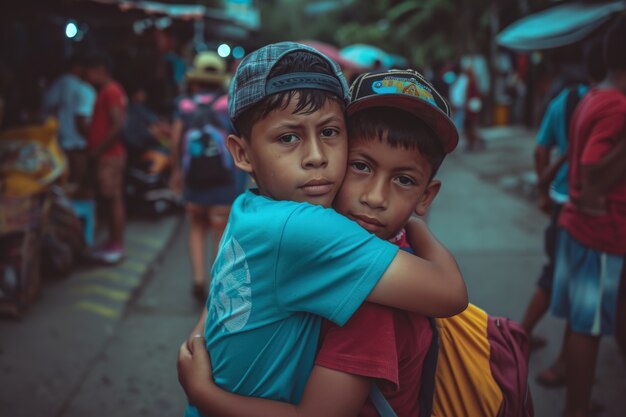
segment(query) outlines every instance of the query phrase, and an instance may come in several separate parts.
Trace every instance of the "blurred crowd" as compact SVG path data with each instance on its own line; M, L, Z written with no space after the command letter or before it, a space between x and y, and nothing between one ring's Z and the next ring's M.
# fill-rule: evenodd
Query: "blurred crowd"
M18 301L28 297L26 289L34 287L39 275L36 267L25 270L22 259L42 255L42 262L50 264L46 275L66 275L80 260L115 265L124 259L124 235L127 215L149 217L171 213L187 206L192 223L191 244L192 262L202 271L193 273L203 283L205 242L209 226L225 222L229 211L213 212L216 201L227 207L243 187L244 178L233 170L228 177L230 189L218 191L219 196L207 196L206 186L193 187L183 181L183 172L188 164L189 142L186 137L200 112L209 104L211 113L222 118L224 135L231 131L226 115L226 93L230 76L226 61L213 52L200 52L191 60L185 60L170 47L162 57L162 74L155 78L154 71L138 74L135 69L144 67L145 63L121 62L104 53L90 51L74 53L64 61L63 71L40 85L40 93L27 94L28 87L11 82L12 77L7 69L0 90L0 197L3 208L0 218L0 245L3 250L2 265L11 264L16 276L14 285L3 289L0 301ZM199 296L205 293L204 285L198 284L194 289ZM28 284L27 276L32 276L33 285Z

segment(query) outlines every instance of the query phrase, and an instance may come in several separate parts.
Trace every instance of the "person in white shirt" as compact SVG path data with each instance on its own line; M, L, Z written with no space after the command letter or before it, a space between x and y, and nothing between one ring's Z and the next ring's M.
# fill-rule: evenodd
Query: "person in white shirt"
M70 58L67 64L67 71L53 82L46 92L43 101L43 114L47 117L51 116L57 118L59 124L58 133L59 143L68 158L70 177L70 182L80 188L78 184L86 177L86 149L87 145L86 136L95 102L96 93L93 87L82 79L83 71L83 59L77 55Z

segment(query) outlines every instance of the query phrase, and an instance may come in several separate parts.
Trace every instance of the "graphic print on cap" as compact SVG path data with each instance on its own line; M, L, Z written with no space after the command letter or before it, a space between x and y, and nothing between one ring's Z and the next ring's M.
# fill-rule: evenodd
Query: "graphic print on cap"
M372 83L372 91L377 94L396 94L411 95L419 98L438 108L433 95L431 89L418 81L414 78L408 78L393 76L387 76L382 80L377 80Z

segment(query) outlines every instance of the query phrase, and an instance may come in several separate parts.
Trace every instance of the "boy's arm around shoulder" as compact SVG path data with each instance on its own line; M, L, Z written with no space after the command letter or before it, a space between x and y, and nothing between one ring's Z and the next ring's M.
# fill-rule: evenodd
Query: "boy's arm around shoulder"
M432 248L433 257L427 260L399 251L397 246L370 233L354 222L332 210L306 204L301 204L289 213L281 233L275 270L274 287L280 305L286 310L296 312L304 311L320 315L338 324L345 323L364 300L429 316L448 317L461 311L467 306L467 293L462 277L451 255L433 237L423 243L424 250Z
M192 340L191 350L185 342L181 345L177 364L179 380L191 404L198 408L203 415L225 417L349 417L358 415L368 395L370 383L369 379L321 367L315 366L308 380L301 402L297 405L253 397L246 397L223 390L213 382L209 357L202 337L197 337Z
M402 251L398 253L368 298L368 301L390 306L434 317L447 317L455 315L461 312L467 307L468 301L467 289L463 278L455 259L450 253L430 232L422 220L412 217L406 225L409 241L415 252L415 256Z

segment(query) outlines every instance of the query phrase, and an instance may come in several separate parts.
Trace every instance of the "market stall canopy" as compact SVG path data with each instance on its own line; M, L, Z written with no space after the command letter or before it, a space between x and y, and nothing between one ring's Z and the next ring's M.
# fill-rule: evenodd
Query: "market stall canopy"
M512 49L526 51L555 48L568 45L582 40L607 21L616 13L623 11L626 3L622 1L614 1L612 2L596 3L580 2L563 4L525 17L512 24L497 35L497 43L501 46Z
M210 8L200 4L194 4L164 3L153 1L107 0L89 0L92 2L117 6L120 10L125 11L137 10L149 15L160 15L183 20L197 20L207 18L217 21L230 22L234 23L248 30L258 30L260 23L259 10L252 6L252 1L235 0L223 1L224 8L220 9L216 8Z
M203 5L191 4L177 4L161 3L149 1L137 1L115 0L90 0L97 3L112 4L117 5L122 11L135 10L140 10L148 14L166 15L174 18L185 19L200 19L205 17L207 10Z

